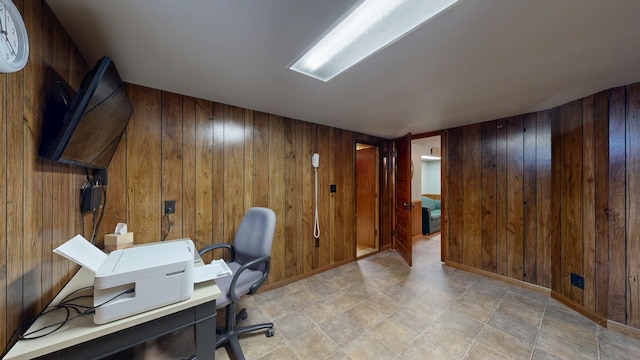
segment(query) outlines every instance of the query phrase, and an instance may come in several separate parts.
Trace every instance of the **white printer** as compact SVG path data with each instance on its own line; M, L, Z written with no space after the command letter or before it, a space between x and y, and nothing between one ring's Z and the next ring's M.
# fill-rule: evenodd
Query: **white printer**
M145 244L114 251L107 255L78 234L55 249L54 252L69 259L94 272L94 323L102 324L120 319L187 299L191 297L194 287L194 260L200 258L191 239L183 239ZM197 280L203 281L214 277L210 277ZM209 270L202 266L203 270Z
M98 269L94 278L94 323L102 324L173 303L188 299L193 293L194 285L193 273L195 249L192 239L182 239L170 241L141 245L111 252Z

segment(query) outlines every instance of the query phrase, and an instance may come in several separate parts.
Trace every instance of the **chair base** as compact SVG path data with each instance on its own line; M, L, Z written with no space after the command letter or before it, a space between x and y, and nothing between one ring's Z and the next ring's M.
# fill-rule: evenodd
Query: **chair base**
M228 345L231 351L231 355L237 360L244 360L245 358L239 343L239 335L260 330L266 330L266 336L270 337L274 335L273 323L267 323L257 324L241 327L237 327L237 324L241 321L247 318L247 314L246 309L242 309L238 314L234 316L235 310L235 304L232 303L226 306L226 328L217 328L216 332L220 334L216 339L215 347L217 348L222 345Z

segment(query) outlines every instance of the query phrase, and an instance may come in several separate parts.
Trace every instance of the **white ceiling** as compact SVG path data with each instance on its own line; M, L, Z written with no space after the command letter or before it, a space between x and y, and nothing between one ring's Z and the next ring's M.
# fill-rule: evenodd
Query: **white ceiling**
M388 138L437 130L550 108L605 89L640 81L640 0L464 0L403 38L326 83L302 75L287 68L356 1L348 0L46 0L89 64L106 54L113 58L124 81L173 92L311 122Z

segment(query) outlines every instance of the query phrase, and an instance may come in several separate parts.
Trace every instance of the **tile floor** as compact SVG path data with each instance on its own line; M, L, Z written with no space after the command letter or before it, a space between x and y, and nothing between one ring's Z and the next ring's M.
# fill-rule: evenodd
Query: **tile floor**
M243 304L249 311L248 322L274 321L276 335L268 339L263 333L242 337L241 344L247 359L332 359L395 359L399 360L420 359L640 359L640 341L601 327L547 296L522 288L445 266L439 261L440 239L439 235L414 242L413 255L414 266L410 269L395 251L385 251L282 287L245 298ZM229 359L225 349L220 347L216 352L216 359Z

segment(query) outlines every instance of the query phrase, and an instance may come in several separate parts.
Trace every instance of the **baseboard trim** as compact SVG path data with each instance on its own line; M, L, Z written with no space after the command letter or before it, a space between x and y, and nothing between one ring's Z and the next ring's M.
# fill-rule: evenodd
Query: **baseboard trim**
M509 277L473 267L448 260L445 260L445 265L449 266L472 273L480 275L497 280L513 285L532 290L545 295L550 295L551 291L550 289L534 284L528 283L524 281L515 279Z
M568 298L555 291L551 291L551 297L556 300L568 307L584 316L598 324L604 327L608 327L607 319L588 309L587 309L580 305L573 302Z

